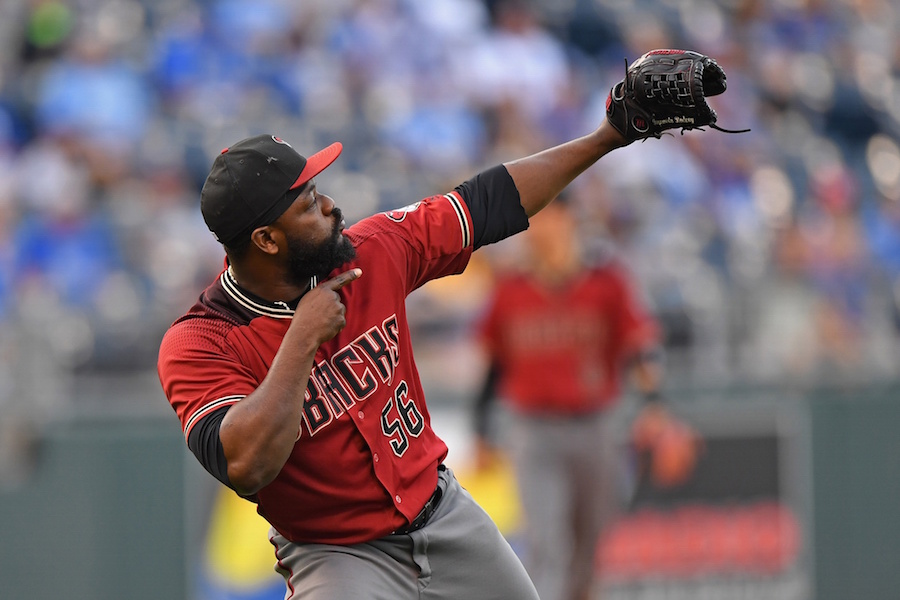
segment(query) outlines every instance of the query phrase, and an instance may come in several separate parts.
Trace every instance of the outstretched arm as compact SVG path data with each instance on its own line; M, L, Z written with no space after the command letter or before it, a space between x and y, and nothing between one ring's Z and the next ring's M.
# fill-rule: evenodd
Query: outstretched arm
M569 183L604 156L613 150L626 144L626 139L612 127L607 119L592 133L524 158L504 163L519 192L521 205L530 218L550 203Z

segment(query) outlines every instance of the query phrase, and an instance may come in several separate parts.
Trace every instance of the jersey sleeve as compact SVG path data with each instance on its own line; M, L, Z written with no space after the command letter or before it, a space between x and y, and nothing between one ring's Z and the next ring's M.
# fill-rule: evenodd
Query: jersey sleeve
M227 340L227 327L214 321L201 319L189 319L176 324L166 333L161 344L158 362L158 374L165 394L181 422L186 441L193 429L200 421L221 409L232 405L256 389L260 382L241 358L237 349L232 347Z
M375 239L380 245L378 252L384 260L391 261L396 269L406 273L406 293L410 292L432 279L460 273L464 270L473 251L484 245L496 242L527 229L528 219L513 180L504 166L498 165L481 172L446 194L432 196L402 208L380 213L358 223L351 228L359 246Z
M433 279L460 273L464 270L474 249L472 219L467 207L456 191L445 194L433 196L402 208L377 214L362 221L350 229L357 240L357 252L369 262L363 264L363 269L372 268L382 277L390 277L392 273L401 280L391 282L401 286L407 294Z

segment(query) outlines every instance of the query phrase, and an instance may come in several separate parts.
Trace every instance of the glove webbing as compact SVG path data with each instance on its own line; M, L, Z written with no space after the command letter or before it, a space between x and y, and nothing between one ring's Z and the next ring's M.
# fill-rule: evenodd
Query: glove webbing
M694 107L695 103L688 84L683 73L673 73L671 74L649 74L644 77L649 78L651 93L653 97L666 100L677 106L688 107Z

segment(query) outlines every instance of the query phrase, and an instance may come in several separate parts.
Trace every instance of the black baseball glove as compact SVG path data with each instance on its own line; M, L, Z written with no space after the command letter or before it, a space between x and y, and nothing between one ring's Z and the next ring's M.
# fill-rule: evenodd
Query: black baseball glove
M699 128L706 126L730 133L746 132L750 129L736 131L723 129L716 125L717 115L707 102L706 97L718 95L726 91L726 74L714 59L696 52L672 49L658 49L646 53L626 68L626 77L611 89L606 105L608 121L630 142L651 137L660 138L665 130L680 128L683 134L685 130Z

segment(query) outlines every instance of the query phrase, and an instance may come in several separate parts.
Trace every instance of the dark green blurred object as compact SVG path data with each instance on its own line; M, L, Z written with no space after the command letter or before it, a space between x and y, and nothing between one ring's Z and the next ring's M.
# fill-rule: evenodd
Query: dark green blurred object
M74 21L72 11L63 3L50 1L41 3L35 8L30 17L27 26L27 41L36 48L43 49L51 48L60 45L67 39L73 28Z

